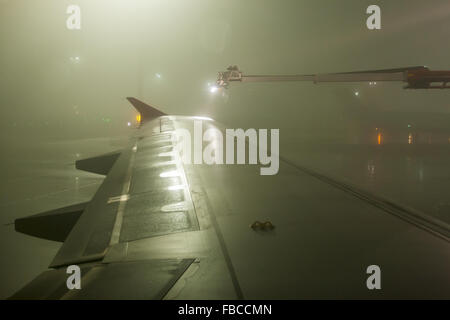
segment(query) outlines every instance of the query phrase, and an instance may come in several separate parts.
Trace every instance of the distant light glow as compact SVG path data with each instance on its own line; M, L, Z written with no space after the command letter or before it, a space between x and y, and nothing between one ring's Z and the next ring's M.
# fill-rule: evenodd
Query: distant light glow
M210 89L209 89L211 93L213 93L217 92L219 88L216 86L211 86Z
M141 114L138 114L136 117L136 120L139 124L141 121Z
M127 122L127 126L131 126L131 122Z
M161 78L161 74L157 73L155 75L159 80Z
M70 57L70 61L73 63L79 63L80 61L80 57L78 56L72 56L74 57Z
M378 145L381 145L382 141L381 133L378 133L377 139Z
M355 96L359 96L359 92L357 90L354 94Z
M367 168L370 178L371 177L372 179L375 174L375 165L371 159L368 163Z

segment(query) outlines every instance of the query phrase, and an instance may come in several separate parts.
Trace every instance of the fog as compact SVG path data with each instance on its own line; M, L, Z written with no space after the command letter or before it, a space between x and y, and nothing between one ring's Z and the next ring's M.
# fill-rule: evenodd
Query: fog
M231 128L280 128L280 154L293 161L365 188L445 221L450 222L450 203L447 191L450 185L450 110L448 90L404 90L401 83L357 84L268 83L232 84L228 90L212 93L208 86L229 64L237 64L247 74L305 74L363 70L425 65L434 70L449 70L450 4L448 0L421 1L417 0L378 1L354 0L211 1L77 0L0 0L0 126L1 160L0 205L1 239L0 297L6 298L46 268L60 244L16 234L11 223L15 218L89 200L102 180L101 176L75 171L73 163L77 159L119 149L134 129L136 112L124 98L132 95L170 114L209 116ZM366 8L371 4L379 4L382 12L382 29L370 31L366 26ZM71 3L81 7L81 30L68 30L66 9ZM384 140L378 146L377 135L381 130ZM410 134L414 136L413 144L407 141Z

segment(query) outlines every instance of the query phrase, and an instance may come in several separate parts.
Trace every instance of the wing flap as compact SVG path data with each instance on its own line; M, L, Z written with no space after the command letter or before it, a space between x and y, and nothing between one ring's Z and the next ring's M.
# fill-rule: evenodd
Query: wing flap
M27 217L21 218L15 220L15 230L22 233L44 239L55 241L64 242L86 207L89 202L85 202L41 213Z
M66 272L66 268L61 268L54 270L49 270L43 273L11 297L12 300L35 299L113 299L126 299L137 300L162 299L192 263L194 259L166 259L160 260L134 261L130 262L107 264L94 264L81 266L80 289L69 290L66 283L69 276Z
M93 157L79 160L77 160L75 164L77 169L85 171L103 175L107 175L118 158L120 154L120 151L117 151Z

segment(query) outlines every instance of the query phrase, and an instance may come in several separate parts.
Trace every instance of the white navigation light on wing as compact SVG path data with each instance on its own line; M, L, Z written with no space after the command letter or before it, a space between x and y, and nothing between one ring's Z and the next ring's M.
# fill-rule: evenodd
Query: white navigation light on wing
M180 176L180 172L177 170L172 170L174 171L170 171L162 172L160 175L160 177L164 178L167 177L175 177Z
M175 156L176 153L174 151L171 151L167 152L163 152L158 154L159 157L170 157Z
M170 186L169 185L168 190L174 191L177 190L181 190L185 188L185 186L183 185L172 185L174 186Z
M211 121L215 121L211 118L202 116L193 116L191 118L193 119L200 120Z

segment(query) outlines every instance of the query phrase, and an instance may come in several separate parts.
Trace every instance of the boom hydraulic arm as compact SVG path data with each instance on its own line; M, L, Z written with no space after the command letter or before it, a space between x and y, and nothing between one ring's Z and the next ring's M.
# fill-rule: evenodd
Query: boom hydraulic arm
M295 75L244 75L237 66L229 66L226 71L218 73L218 77L216 84L220 87L227 88L230 82L265 82L288 81L310 81L315 83L328 82L366 82L389 81L406 82L405 89L449 89L450 87L447 83L450 83L450 71L431 71L428 67L420 66L401 68L352 72L321 74Z

